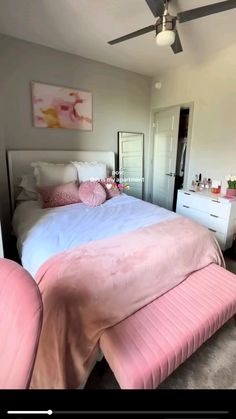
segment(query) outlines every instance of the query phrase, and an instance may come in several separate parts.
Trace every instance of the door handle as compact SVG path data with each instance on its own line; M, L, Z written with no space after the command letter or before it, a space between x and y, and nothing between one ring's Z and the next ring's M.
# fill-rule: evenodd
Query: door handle
M165 175L167 176L174 177L177 175L174 173L166 173Z
M219 218L219 216L212 214L210 214L210 216L215 218Z

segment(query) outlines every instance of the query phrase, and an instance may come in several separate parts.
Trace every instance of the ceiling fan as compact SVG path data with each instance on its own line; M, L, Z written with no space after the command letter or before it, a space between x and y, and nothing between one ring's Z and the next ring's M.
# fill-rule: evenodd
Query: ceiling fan
M182 52L183 50L177 28L177 22L182 23L193 20L213 14L236 8L236 0L227 0L197 8L178 13L177 16L170 15L168 11L168 7L170 0L145 0L155 18L158 18L155 24L149 26L131 33L108 42L108 44L113 45L144 34L154 31L156 32L156 41L159 46L170 46L175 54Z

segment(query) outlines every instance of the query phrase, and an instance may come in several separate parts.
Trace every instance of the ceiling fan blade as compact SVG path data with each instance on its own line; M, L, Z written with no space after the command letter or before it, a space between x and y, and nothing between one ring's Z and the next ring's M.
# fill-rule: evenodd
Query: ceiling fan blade
M108 42L108 44L112 45L118 43L125 41L132 38L137 37L144 34L155 30L155 25L151 25L149 26L144 28L126 35Z
M174 53L176 54L182 52L183 50L179 35L177 29L176 31L175 41L171 46L171 47Z
M165 9L164 2L163 0L146 0L146 2L154 16L155 17L161 17L164 13Z
M213 14L226 11L231 9L236 8L236 0L226 0L228 1L223 1L205 6L183 12L178 13L178 19L180 23L182 23L200 18Z

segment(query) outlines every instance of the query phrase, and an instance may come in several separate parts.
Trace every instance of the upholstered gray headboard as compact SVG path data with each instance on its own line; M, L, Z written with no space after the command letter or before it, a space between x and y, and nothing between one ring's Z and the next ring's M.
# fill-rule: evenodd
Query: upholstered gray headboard
M106 163L109 172L115 171L115 153L110 151L89 151L67 150L8 150L7 154L9 177L10 193L12 209L14 209L16 195L21 176L24 174L29 174L33 173L33 169L30 165L31 162L40 161L59 163L64 163L72 161L97 161Z

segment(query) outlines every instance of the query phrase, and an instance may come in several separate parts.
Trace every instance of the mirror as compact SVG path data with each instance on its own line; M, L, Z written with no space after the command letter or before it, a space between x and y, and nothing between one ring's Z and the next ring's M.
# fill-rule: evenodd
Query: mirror
M119 171L118 176L120 184L123 184L124 186L123 192L131 196L141 199L143 199L144 173L144 133L127 132L119 131L118 134L118 169Z

